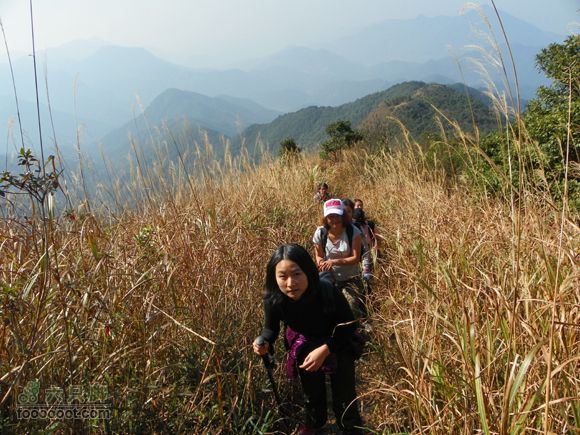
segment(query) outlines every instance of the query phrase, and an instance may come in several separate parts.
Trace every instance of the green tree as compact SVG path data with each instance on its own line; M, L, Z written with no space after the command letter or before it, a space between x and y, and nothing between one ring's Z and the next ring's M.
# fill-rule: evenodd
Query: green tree
M339 120L328 125L325 131L330 138L320 144L321 150L319 155L323 158L327 158L334 157L340 151L351 147L356 143L364 139L362 134L352 129L350 121L346 120Z
M294 138L289 137L284 139L280 142L279 156L280 155L281 156L290 153L294 153L294 154L302 152L300 151L302 150L298 146Z
M563 190L566 154L572 166L580 163L580 60L580 35L572 35L560 44L551 44L537 55L536 60L538 69L544 72L552 81L551 86L541 86L537 92L537 98L529 102L523 119L529 136L538 146L530 152L529 158L534 169L543 169L544 176L550 185L550 190L558 199ZM569 174L569 196L572 206L576 207L580 206L580 180L576 171Z
M280 142L280 147L278 153L279 157L283 162L287 163L295 160L299 157L302 150L301 149L293 138L289 137L284 139Z
M580 160L579 126L580 116L580 35L569 36L562 44L552 44L542 50L536 57L537 68L553 81L549 86L543 86L538 89L536 98L530 101L522 117L527 135L522 140L521 147L516 146L519 138L497 132L483 136L479 146L488 158L483 159L476 153L470 157L477 164L472 178L478 183L483 180L486 190L494 192L500 190L506 181L515 186L519 186L520 168L526 169L526 179L538 186L546 187L555 199L562 200L566 170L565 164L567 156L569 161L568 184L569 205L572 210L580 210L580 181L578 167ZM513 125L512 132L517 129Z

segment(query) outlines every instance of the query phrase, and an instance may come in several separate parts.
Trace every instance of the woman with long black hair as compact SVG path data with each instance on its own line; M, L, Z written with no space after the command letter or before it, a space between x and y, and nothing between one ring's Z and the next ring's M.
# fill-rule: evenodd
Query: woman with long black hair
M260 340L253 341L253 351L259 355L265 355L278 336L281 322L286 326L285 337L288 350L288 364L289 376L297 374L300 379L305 397L305 419L298 429L300 434L314 434L324 426L327 420L327 404L325 382L325 374L330 375L333 408L338 428L346 434L360 433L361 420L355 390L355 359L357 350L353 343L356 322L345 298L335 286L324 280L320 280L317 267L308 252L301 245L287 244L277 248L267 265L264 302L265 321Z

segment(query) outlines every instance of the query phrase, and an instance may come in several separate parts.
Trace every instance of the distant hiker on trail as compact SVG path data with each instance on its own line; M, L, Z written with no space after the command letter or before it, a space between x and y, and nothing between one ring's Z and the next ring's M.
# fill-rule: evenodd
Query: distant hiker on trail
M320 279L317 268L308 252L301 245L289 244L277 248L267 265L264 302L265 321L261 336L253 342L253 351L259 355L266 355L279 334L281 321L286 325L285 339L289 350L287 368L289 377L299 376L305 397L305 419L298 429L298 434L314 434L324 426L327 420L327 405L325 375L330 374L333 409L338 428L346 434L359 434L361 423L355 388L355 359L360 356L353 340L356 323L346 300L339 290L329 282Z
M367 219L366 213L364 211L364 204L362 200L357 198L354 201L353 220L359 222L364 223L368 225L369 231L369 240L371 243L369 244L370 248L374 250L378 250L378 241L376 227L375 222L371 220Z
M351 199L347 198L342 198L344 199L341 199L343 205L346 218L346 219L348 223L352 223L352 219L354 207L354 203Z
M322 203L332 198L332 194L328 191L329 188L327 183L323 182L318 185L318 187L317 191L315 194L313 198L313 202L316 203Z
M366 316L366 309L363 301L364 291L359 264L361 260L362 236L361 231L349 222L343 203L340 199L332 199L324 202L322 225L317 228L312 240L315 248L316 262L320 272L328 276L343 293L347 299L356 318L360 318Z
M353 222L361 231L363 235L363 239L369 249L365 253L365 258L363 261L363 279L365 274L369 275L368 277L372 276L372 266L378 255L378 241L376 229L374 221L368 220L365 214L363 206L363 201L360 199L354 199Z

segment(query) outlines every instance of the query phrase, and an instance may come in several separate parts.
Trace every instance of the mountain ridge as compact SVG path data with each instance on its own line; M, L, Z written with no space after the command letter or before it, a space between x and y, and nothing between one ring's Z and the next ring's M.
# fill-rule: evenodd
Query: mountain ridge
M380 120L376 119L373 121L368 118L382 106L382 111L391 111L390 115L404 118L411 133L416 136L430 132L436 132L437 124L433 121L434 111L431 105L445 105L446 100L451 100L443 110L447 109L452 119L458 119L463 128L470 130L471 118L464 85L458 84L451 86L414 81L395 85L383 91L371 94L351 102L335 107L325 107L313 106L280 116L268 124L251 126L242 133L245 141L250 144L261 140L267 148L275 150L280 141L288 137L294 138L297 144L307 149L312 149L317 144L326 139L326 125L342 119L350 121L354 128L362 126L364 130L372 130ZM484 131L491 130L496 118L485 103L489 101L487 97L475 89L467 88L476 120L481 124L480 129ZM407 102L412 112L393 109L402 102Z
M87 127L103 136L102 130L113 131L125 125L167 89L177 88L213 97L223 95L250 100L263 107L274 111L291 113L310 106L337 106L385 89L396 83L412 80L450 84L461 81L472 87L483 89L486 84L477 67L471 67L467 57L474 57L476 63L485 63L484 55L467 54L463 46L467 43L468 21L477 19L474 11L469 17L453 16L439 18L422 17L411 20L399 20L399 33L388 21L375 25L376 36L368 37L373 25L351 35L350 43L333 51L323 43L309 47L287 47L246 65L246 69L234 68L221 70L189 67L162 59L146 48L112 46L105 41L95 40L66 44L46 51L46 94L50 93L50 106L68 119L94 120L95 125ZM547 84L547 80L535 67L535 54L557 36L503 13L518 73L521 97L525 99L533 98L538 86ZM34 83L30 56L14 61L16 80L20 100L34 101ZM447 40L457 47L457 60L450 56L441 40L447 33L442 30L434 36L433 22L445 23L436 28L461 30ZM429 60L423 61L420 56L408 61L394 60L394 56L388 56L389 50L401 50L412 54L416 47L429 53ZM0 136L7 137L7 121L17 115L12 98L6 98L1 112L5 122L0 127ZM10 74L5 64L0 70L0 95L12 95ZM68 141L75 142L74 131L69 122L58 128L57 137L70 136ZM501 71L492 71L488 72L499 91L503 90ZM35 117L34 111L26 110L21 113L26 125L31 125ZM43 91L40 104L49 105ZM352 50L362 60L356 61L350 55ZM391 33L380 33L386 26ZM361 35L367 35L368 40L360 40Z
M220 142L220 136L229 137L241 132L246 126L258 122L266 122L275 118L279 114L262 107L253 102L231 97L211 97L197 93L174 88L170 88L158 95L144 111L133 120L104 136L100 141L105 151L117 154L130 151L129 138L141 145L149 143L152 129L158 134L158 138L164 138L169 135L178 137L184 129L190 129L191 139L198 142L202 142L206 139L197 131L207 131L213 140Z

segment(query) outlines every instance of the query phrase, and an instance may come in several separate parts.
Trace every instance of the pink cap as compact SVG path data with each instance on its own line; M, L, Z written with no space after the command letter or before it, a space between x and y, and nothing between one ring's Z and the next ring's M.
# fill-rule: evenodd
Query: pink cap
M324 217L325 217L331 214L343 215L344 213L344 207L342 201L339 199L329 199L331 200L327 200L324 204Z

